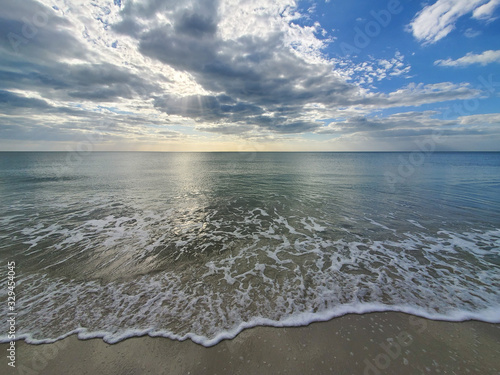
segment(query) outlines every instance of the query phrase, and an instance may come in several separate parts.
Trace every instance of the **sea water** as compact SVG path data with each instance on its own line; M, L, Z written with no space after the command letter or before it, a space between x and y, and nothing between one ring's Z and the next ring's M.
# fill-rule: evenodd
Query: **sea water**
M500 323L500 153L228 153L21 153L0 153L0 275L7 280L7 262L16 261L16 336L33 343L49 342L76 332L81 338L100 337L111 343L133 336L145 334L191 340L208 346L235 335L243 329L257 325L297 326L346 314L379 311L402 311L429 318L453 321L471 319ZM7 321L0 321L0 332L8 332ZM6 300L7 287L0 289L1 300ZM0 334L0 340L8 341L5 334Z

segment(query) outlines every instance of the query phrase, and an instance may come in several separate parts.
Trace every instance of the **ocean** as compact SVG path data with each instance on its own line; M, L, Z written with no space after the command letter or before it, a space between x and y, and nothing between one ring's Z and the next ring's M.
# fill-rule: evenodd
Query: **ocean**
M80 338L101 337L109 343L144 334L191 340L208 347L238 334L241 330L258 325L283 326L305 325L350 313L362 314L377 311L399 311L439 320L457 321L471 319L500 323L500 153L247 153L5 152L0 154L0 276L6 281L9 262L16 262L16 337L32 343L51 342L77 332ZM8 321L0 320L0 341L7 342ZM7 300L6 283L1 283L0 300Z

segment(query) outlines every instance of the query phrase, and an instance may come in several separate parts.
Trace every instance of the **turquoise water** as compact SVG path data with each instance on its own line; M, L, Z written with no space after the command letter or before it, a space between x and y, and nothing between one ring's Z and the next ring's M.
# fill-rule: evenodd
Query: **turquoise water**
M188 337L207 346L253 325L297 325L354 312L383 311L405 311L432 318L452 320L475 319L500 322L500 153L441 153L413 155L406 153L96 153L77 154L57 153L0 153L0 202L0 257L3 265L14 259L18 276L18 335L32 342L50 341L76 331L83 337L104 337L109 343L144 333L182 339ZM0 322L1 331L6 333L6 322Z

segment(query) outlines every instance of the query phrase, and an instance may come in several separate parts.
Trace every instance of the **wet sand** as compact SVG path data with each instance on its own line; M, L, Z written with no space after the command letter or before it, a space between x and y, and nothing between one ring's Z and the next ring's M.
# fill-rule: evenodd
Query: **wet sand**
M7 366L7 359L4 355L0 367L2 374L79 375L194 374L208 374L212 375L237 374L357 374L370 375L393 374L496 374L500 374L500 325L473 321L454 323L428 320L401 313L388 312L359 315L349 315L326 322L313 323L306 327L283 328L261 327L245 330L232 340L225 340L209 349L189 341L179 342L164 338L141 337L128 339L113 345L106 344L102 339L79 340L75 335L52 344L32 345L17 341L16 369ZM2 352L6 353L8 344L0 344Z

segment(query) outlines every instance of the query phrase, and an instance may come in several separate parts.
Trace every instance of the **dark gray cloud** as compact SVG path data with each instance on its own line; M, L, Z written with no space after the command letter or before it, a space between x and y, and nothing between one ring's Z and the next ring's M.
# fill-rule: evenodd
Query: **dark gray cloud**
M97 113L90 113L81 109L55 106L49 104L46 100L35 98L21 96L5 90L0 90L0 110L2 114L21 115L52 114L64 116L79 117L90 119L95 117Z
M282 134L287 134L300 133L312 131L320 127L320 124L316 122L306 121L294 121L290 122L281 122L268 128Z
M496 116L486 115L481 115L461 117L453 120L448 120L439 118L439 113L435 111L418 112L412 111L393 115L383 118L379 118L360 116L354 116L345 120L345 121L332 123L316 131L319 134L334 134L338 136L353 135L373 139L394 139L399 138L403 139L422 138L432 136L439 132L440 136L445 137L472 136L487 135L496 136L500 135L500 123Z
M100 102L107 102L116 100L120 98L149 97L160 90L158 86L140 77L136 74L115 65L106 63L98 64L81 63L75 64L54 63L50 65L44 65L33 63L24 63L21 68L0 59L0 88L6 89L35 90L45 97L54 99L65 100L83 99Z
M148 81L129 71L111 64L80 64L65 67L63 74L64 81L72 88L78 88L78 90L68 92L68 95L73 98L78 98L96 101L113 101L119 98L149 97L160 90L158 86Z
M444 83L423 85L424 84L417 85L411 84L390 94L377 93L363 97L353 101L353 104L357 104L376 107L388 107L417 106L424 104L454 100L463 100L478 97L481 93L481 91L472 87L468 84L453 84L449 82Z
M18 100L17 107L9 106L5 113L15 115L2 118L0 122L0 140L54 141L81 141L96 140L100 142L117 141L145 140L150 141L162 138L166 139L183 138L182 134L176 131L165 129L170 123L164 120L152 120L147 117L120 115L104 116L100 113L81 110L74 110L46 105L36 102L40 108L28 105L35 103L30 100ZM54 121L53 117L40 118L39 114L46 114L55 115L60 121ZM0 100L0 111L4 112L4 108Z
M344 121L333 122L328 126L323 127L316 132L319 134L346 134L361 133L370 134L381 133L388 130L399 129L415 129L427 127L431 128L433 124L445 125L456 124L456 121L446 121L434 118L438 113L430 110L425 112L408 112L397 114L383 118L360 116L354 116L350 117Z
M0 108L4 114L19 109L23 110L29 109L38 110L42 109L42 110L50 108L46 101L34 98L28 98L19 96L4 90L0 90Z
M204 96L196 95L180 97L165 95L164 96L155 98L154 103L155 108L170 115L177 115L194 119L201 122L218 122L222 120L235 123L244 122L257 122L256 117L264 113L263 109L255 105L241 102L237 102L231 99L229 101L227 96Z
M175 23L175 29L176 33L183 34L198 38L203 37L206 35L214 35L217 29L217 25L216 20L207 15L200 12L185 11Z
M158 84L142 77L130 69L110 63L92 62L92 55L85 44L75 37L73 27L67 19L58 15L57 11L34 1L28 0L20 2L7 2L2 8L0 19L0 89L37 92L44 99L72 102L83 100L97 102L116 102L123 98L149 98L160 91ZM62 62L61 59L74 59L71 63ZM168 80L164 77L157 77L164 82ZM35 105L31 108L39 108Z
M347 98L356 93L358 89L344 82L333 73L330 66L306 63L290 49L284 47L283 35L278 32L272 33L266 38L247 36L232 40L224 40L216 34L218 18L216 2L192 1L187 8L177 4L152 1L139 5L132 2L124 8L122 21L114 29L137 38L141 53L182 71L190 73L207 91L214 92L217 96L173 98L169 95L155 99L155 106L165 112L184 116L202 121L212 121L227 120L245 124L254 125L281 133L301 133L318 127L317 123L291 120L308 103L321 103L333 106L349 104ZM144 17L149 17L156 12L167 12L176 20L173 25L163 24L145 27L140 21ZM223 98L231 103L223 106Z
M54 61L63 57L84 59L88 57L88 49L76 39L68 28L70 24L66 19L59 17L53 9L31 0L23 1L8 1L2 3L2 12L0 16L0 51L4 54L17 56L23 61Z
M207 132L222 134L239 135L248 133L255 129L255 127L247 125L223 125L219 126L199 126L195 128L200 131Z
M308 103L322 103L335 106L348 104L348 98L357 92L357 88L345 83L335 76L329 66L307 64L291 51L285 48L279 34L273 35L270 39L251 38L247 37L234 41L223 41L216 39L203 40L178 34L169 25L165 27L148 31L140 37L141 52L179 69L190 72L205 89L226 95L238 101L247 102L259 106L264 106L272 112L272 106L286 103L290 105L304 105Z
M162 119L153 120L144 116L133 116L116 114L108 115L77 108L71 108L60 106L55 106L42 99L25 97L5 90L0 90L0 113L6 115L0 121L0 139L43 141L84 141L90 138L106 141L130 140L130 135L135 135L141 138L151 139L160 138L178 138L183 136L178 132L164 129L171 124L169 120ZM145 127L151 127L156 130L146 132L136 130ZM42 114L51 116L44 118L39 116ZM60 121L54 121L54 116Z

